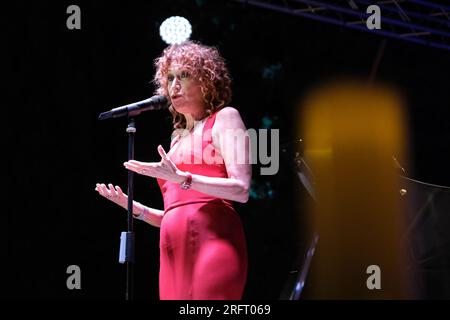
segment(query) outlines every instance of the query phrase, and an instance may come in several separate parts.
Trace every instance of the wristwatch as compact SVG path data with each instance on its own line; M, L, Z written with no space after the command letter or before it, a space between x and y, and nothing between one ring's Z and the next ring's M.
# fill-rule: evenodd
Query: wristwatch
M181 189L186 190L190 189L192 184L192 176L190 172L185 172L186 174L186 178L180 185Z

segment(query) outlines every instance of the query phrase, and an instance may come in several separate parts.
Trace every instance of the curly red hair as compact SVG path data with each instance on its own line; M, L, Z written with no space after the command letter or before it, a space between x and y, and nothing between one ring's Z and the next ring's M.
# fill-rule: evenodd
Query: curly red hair
M154 60L154 64L156 68L156 73L153 81L156 85L156 94L168 96L168 79L167 79L169 68L172 62L182 63L191 76L199 81L207 114L209 115L219 110L228 104L231 100L232 93L231 88L231 79L224 60L216 48L207 46L191 41L186 41L180 44L174 44L165 48L161 56ZM175 130L180 129L186 129L187 125L185 117L174 109L172 105L168 108L173 117L173 127Z

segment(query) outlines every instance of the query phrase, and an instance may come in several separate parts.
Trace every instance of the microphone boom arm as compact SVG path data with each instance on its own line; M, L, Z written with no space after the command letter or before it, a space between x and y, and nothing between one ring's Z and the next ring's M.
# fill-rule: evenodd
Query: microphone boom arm
M153 97L134 103L119 107L106 112L101 113L99 116L99 120L103 120L111 118L126 117L130 118L138 115L142 112L153 110L159 110L167 108L167 98L164 96L153 96Z

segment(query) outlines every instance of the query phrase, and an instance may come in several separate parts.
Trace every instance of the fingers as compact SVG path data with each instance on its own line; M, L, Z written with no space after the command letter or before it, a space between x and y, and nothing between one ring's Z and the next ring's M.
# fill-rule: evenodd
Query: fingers
M124 196L124 194L122 190L119 186L116 186L116 191L117 189L118 194L120 197Z
M137 173L141 173L143 167L143 163L135 160L130 160L128 161L123 163L126 169L133 171Z
M155 169L158 169L161 165L160 163L156 163L148 162L145 163L132 160L123 163L124 167L129 170L137 173L143 175L153 177L155 176Z
M97 183L96 186L95 190L102 196L108 199L112 200L116 199L120 196L124 195L120 187L116 186L117 190L114 187L111 183L108 184L108 188L105 184L101 184Z
M136 160L130 160L126 162L126 163L137 166L141 166L145 164L144 163Z
M108 190L109 194L111 197L115 197L117 195L116 190L115 190L113 185L110 182L108 185L109 189Z
M100 193L101 195L107 198L109 198L109 192L105 184L101 184L100 187L101 192Z
M133 163L130 161L124 163L125 169L126 167L129 171L130 170L137 172L140 170L141 166L137 165L138 164Z
M176 167L174 163L172 161L167 155L164 149L160 144L158 147L158 151L161 156L162 160L161 162L166 162L168 163L172 170L176 171Z
M104 194L104 190L103 186L105 185L97 183L96 186L95 190L101 195L103 196Z
M164 149L160 144L157 149L162 159L167 160L168 160L167 154L166 153Z
M140 174L144 175L146 172L147 171L136 165L128 163L130 162L125 162L124 165L126 169L134 172Z
M174 173L177 169L176 165L175 165L166 153L164 149L160 144L158 147L158 151L160 154L162 158L162 162L165 162L169 164L169 166Z
M134 160L129 160L123 163L125 165L134 167L138 168L153 167L157 166L158 163L154 162L142 162Z
M106 196L108 195L108 190L105 184L101 184L100 187L100 191L101 195Z

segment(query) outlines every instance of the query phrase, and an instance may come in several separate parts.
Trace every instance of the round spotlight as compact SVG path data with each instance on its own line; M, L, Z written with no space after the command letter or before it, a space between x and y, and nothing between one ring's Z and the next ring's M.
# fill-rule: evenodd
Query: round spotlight
M178 16L174 16L167 19L161 24L160 29L160 35L163 40L168 44L178 44L186 40L190 37L192 30L191 26L188 20L183 17Z

